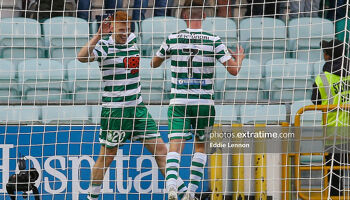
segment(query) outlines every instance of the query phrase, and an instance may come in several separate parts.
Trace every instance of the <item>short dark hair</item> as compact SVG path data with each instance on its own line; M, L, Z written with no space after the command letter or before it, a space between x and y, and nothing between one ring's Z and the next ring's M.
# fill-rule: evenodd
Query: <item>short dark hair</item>
M203 0L186 0L184 4L184 6L188 8L191 7L203 7L204 3Z
M344 43L337 39L333 39L335 40L327 41L323 40L320 45L323 50L324 54L325 53L333 59L335 59L343 56L344 54Z
M204 0L186 0L184 5L182 13L183 12L187 12L189 14L189 18L192 19L203 19L204 7Z

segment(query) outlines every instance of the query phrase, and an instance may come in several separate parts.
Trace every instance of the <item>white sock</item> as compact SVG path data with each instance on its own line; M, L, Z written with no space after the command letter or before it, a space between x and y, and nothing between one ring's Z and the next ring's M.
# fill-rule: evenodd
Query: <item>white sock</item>
M187 190L187 188L184 182L181 178L181 177L178 176L177 183L178 192L180 199L184 196L184 194Z
M206 164L207 159L207 155L202 153L196 152L193 156L191 164L190 173L190 182L188 185L188 190L193 198L194 196L194 195L199 186L202 176L203 178L204 171L204 167Z
M88 197L89 200L98 200L98 198L101 192L101 184L91 184L90 187Z
M167 154L166 161L166 188L168 192L169 190L169 188L174 187L172 188L177 188L178 173L180 160L180 155L176 152L170 152Z

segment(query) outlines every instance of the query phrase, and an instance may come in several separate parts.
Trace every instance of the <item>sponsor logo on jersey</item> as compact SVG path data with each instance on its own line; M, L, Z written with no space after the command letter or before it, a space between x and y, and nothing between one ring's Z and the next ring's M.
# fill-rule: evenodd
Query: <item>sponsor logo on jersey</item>
M208 84L206 82L206 80L197 79L193 79L189 78L190 79L186 78L183 78L185 79L178 79L177 81L177 85L204 85Z
M124 65L125 68L130 69L131 69L131 74L135 74L139 72L139 69L140 57L136 56L137 57L126 57L123 59Z

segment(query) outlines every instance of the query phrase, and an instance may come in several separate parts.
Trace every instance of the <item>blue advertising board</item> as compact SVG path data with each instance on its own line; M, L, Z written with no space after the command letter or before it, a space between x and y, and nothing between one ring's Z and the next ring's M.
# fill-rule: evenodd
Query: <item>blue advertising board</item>
M11 126L0 126L0 199L10 199L6 194L6 184L10 175L15 173L17 168L17 159L24 155L27 160L27 166L30 162L31 167L35 167L39 173L39 177L36 185L42 195L42 199L70 199L74 200L85 199L88 191L91 169L99 153L100 147L98 140L99 126ZM120 148L110 168L106 173L103 185L103 199L152 199L157 200L166 199L164 187L164 178L158 169L156 162L152 155L145 149L141 143L133 142ZM189 169L193 145L188 142L184 150L181 162L180 176L188 183L190 170ZM163 139L167 143L167 126L160 126L160 131ZM207 191L209 186L208 181L203 181L198 191ZM204 180L207 180L208 174L206 169ZM28 199L34 199L32 196Z

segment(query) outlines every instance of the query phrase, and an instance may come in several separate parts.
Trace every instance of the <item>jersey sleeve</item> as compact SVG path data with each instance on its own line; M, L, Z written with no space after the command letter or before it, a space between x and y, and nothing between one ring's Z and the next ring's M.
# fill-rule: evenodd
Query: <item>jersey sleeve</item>
M159 50L157 51L156 56L162 58L169 58L170 56L170 52L169 39L168 39L164 41L161 46Z
M132 45L137 44L138 40L138 39L134 33L131 33L128 38L127 43Z
M227 48L222 42L219 38L218 40L216 40L214 44L215 46L215 58L220 61L219 62L223 64L225 62L232 58L232 57Z
M129 35L128 42L127 42L129 46L130 49L130 47L134 49L135 50L139 51L140 50L138 44L138 40L139 40L135 34L133 33L132 33Z
M107 56L107 54L108 48L106 44L100 40L95 46L94 51L93 49L93 53L95 57L94 61L102 62L100 61L104 60Z

